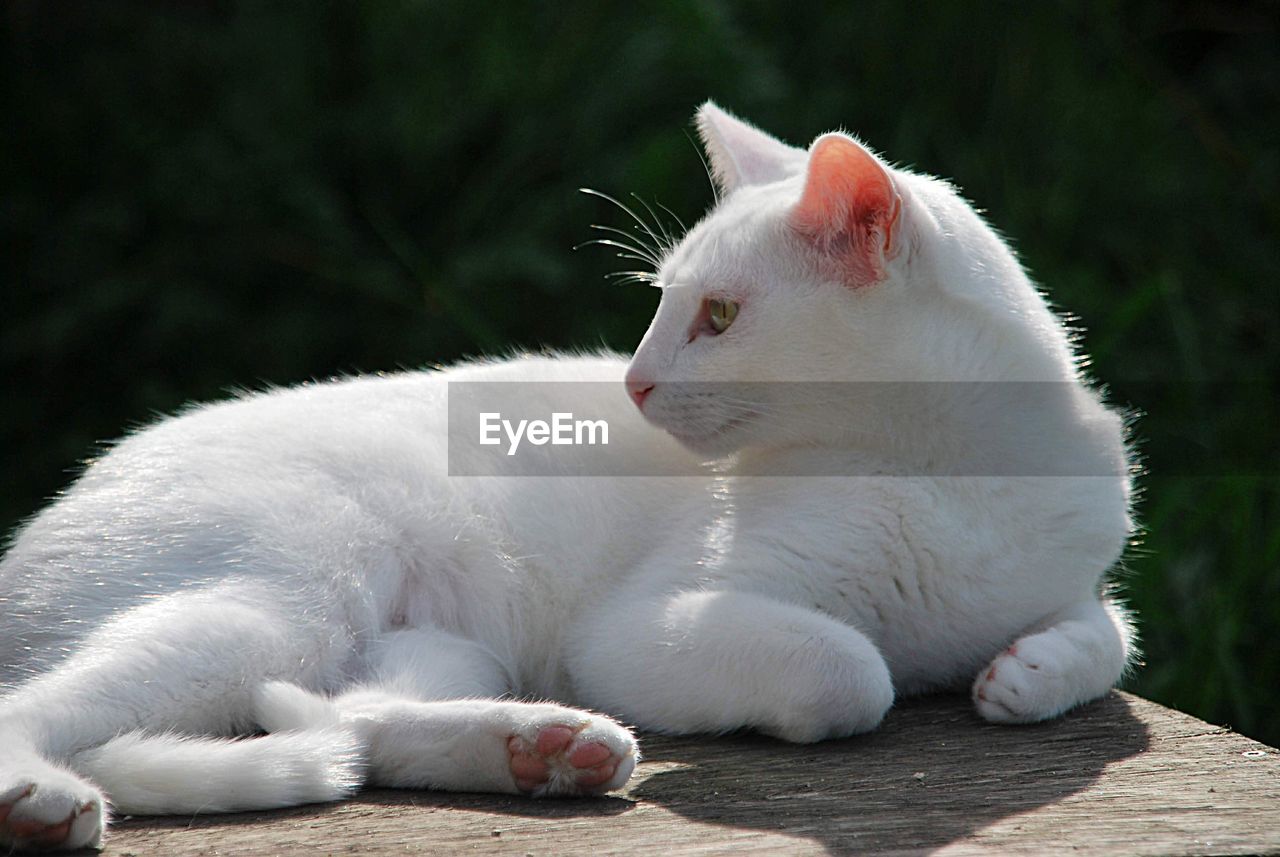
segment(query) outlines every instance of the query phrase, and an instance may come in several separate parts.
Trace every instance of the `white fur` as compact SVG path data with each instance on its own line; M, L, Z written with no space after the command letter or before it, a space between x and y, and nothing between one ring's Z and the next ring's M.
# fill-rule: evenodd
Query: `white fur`
M651 731L698 732L753 727L791 741L812 741L874 729L897 695L972 684L979 713L998 722L1042 720L1104 693L1122 673L1133 646L1125 615L1100 589L1131 528L1122 423L1080 379L1068 337L1005 245L943 181L892 170L903 205L898 248L881 283L852 289L787 224L804 182L806 156L708 104L699 121L724 197L663 262L661 306L635 356L533 357L274 390L193 409L125 438L17 534L0 567L0 747L0 843L25 841L13 822L43 824L57 846L99 843L109 801L121 812L229 811L339 798L362 781L398 786L516 792L511 753L532 753L541 729L566 726L574 742L546 759L549 775L533 794L582 793L568 756L585 744L602 744L617 770L600 788L620 787L638 759L633 736L613 719L560 705L502 700L511 694L591 707ZM448 382L512 380L510 413L574 410L609 420L614 446L575 457L584 474L610 454L633 456L618 469L687 475L614 478L544 475L536 448L519 457L521 477L449 477L446 456ZM842 387L847 397L812 396L808 383L756 386L748 406L730 396L694 395L683 382L1050 382L1043 408L1011 424L987 394L879 395L875 384ZM690 323L707 295L738 300L740 316L721 336L689 338ZM641 414L627 398L623 379L654 384ZM1079 476L1023 476L1048 460ZM1007 466L1009 475L970 475L972 462ZM455 447L455 467L473 451Z
M161 814L199 812L231 812L336 800L354 793L363 780L364 746L347 730L334 728L307 732L286 732L241 740L133 733L123 735L73 757L72 767L97 783L110 783L112 804L131 814Z

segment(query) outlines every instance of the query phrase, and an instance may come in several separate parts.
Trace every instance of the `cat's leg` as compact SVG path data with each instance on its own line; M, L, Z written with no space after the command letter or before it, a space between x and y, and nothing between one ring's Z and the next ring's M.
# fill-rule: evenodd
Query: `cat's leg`
M320 670L336 645L331 631L301 626L278 608L284 600L257 586L223 585L167 595L120 615L86 637L62 664L21 684L0 700L0 846L29 845L70 848L96 844L100 840L110 796L118 806L122 796L146 794L164 805L120 806L122 811L178 811L188 806L219 807L218 788L272 804L332 798L314 796L314 778L334 774L347 783L347 772L328 768L311 748L276 748L305 762L281 771L269 761L282 755L246 753L230 773L216 760L218 744L138 737L147 731L229 735L252 728L250 689L269 678L314 679L309 664Z
M342 723L355 729L369 743L368 782L389 787L532 794L536 796L600 794L620 787L630 777L638 757L636 741L627 729L607 717L550 703L533 703L498 700L457 700L422 702L367 691L337 700Z
M823 613L751 593L728 591L683 591L645 598L617 597L578 628L566 656L579 698L588 704L617 714L643 728L670 733L722 732L748 726L789 741L810 742L868 731L878 725L892 703L894 694L887 665L873 643L858 630Z
M1123 609L1112 603L1092 600L1060 611L1039 624L1039 629L1018 639L979 674L972 687L972 695L978 711L987 720L1003 723L1028 723L1055 717L1076 706L1104 695L1121 677L1132 655L1133 633Z
M265 687L259 697L260 723L269 730L292 729L338 724L355 731L367 747L368 783L392 787L557 795L586 795L602 793L619 787L629 778L638 758L635 739L627 729L608 718L554 704L516 702L496 699L512 690L510 671L484 645L435 629L414 629L390 633L372 648L371 681L330 700L278 683Z

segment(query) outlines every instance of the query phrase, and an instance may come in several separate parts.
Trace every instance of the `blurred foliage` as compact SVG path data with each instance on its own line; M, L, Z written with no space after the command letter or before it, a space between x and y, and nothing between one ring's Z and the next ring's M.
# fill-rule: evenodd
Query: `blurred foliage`
M0 139L0 357L5 389L0 435L5 481L0 520L6 531L69 480L68 468L129 426L231 388L433 363L519 347L634 346L657 295L601 280L616 260L596 247L571 253L594 221L624 225L605 203L573 192L581 185L662 202L690 222L712 199L688 125L694 107L707 96L798 145L841 124L901 163L953 178L1017 244L1033 275L1089 330L1083 342L1117 401L1144 412L1137 430L1149 468L1141 511L1148 530L1121 575L1141 616L1147 661L1131 686L1160 701L1280 744L1280 498L1276 453L1280 356L1280 110L1280 10L1274 2L889 3L567 2L170 3L9 1L1 13L4 127Z

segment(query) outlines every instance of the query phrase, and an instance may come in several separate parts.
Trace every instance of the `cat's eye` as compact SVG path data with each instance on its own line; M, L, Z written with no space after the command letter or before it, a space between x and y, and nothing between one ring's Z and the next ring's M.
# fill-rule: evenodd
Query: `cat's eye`
M722 333L732 324L738 314L739 306L735 301L724 299L708 299L707 304L709 323L717 334Z

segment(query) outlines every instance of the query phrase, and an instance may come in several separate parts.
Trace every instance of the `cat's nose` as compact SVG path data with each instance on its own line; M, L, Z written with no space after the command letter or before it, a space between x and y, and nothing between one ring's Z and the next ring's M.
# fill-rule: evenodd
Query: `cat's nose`
M643 410L644 401L654 388L654 384L646 380L627 380L626 385L629 393L639 409Z

